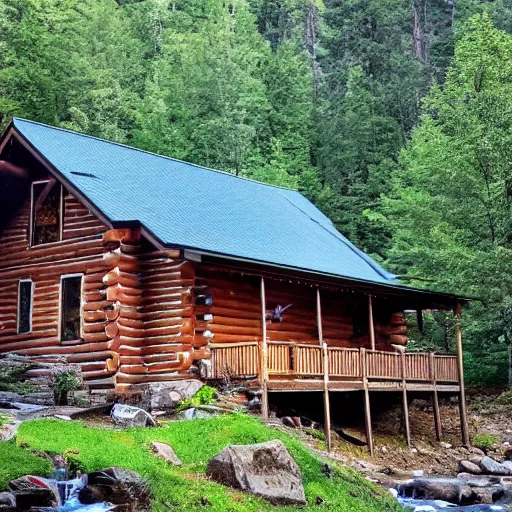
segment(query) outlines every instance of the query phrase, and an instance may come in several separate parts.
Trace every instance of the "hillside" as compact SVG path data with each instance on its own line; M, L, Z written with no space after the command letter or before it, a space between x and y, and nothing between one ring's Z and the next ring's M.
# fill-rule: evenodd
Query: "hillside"
M376 487L351 470L339 467L330 460L331 476L326 476L322 470L324 462L302 445L296 437L265 426L256 419L237 414L209 419L170 423L160 428L120 430L85 426L79 422L66 422L58 420L39 420L22 423L15 443L0 443L0 490L4 489L11 479L28 473L47 474L50 469L49 455L72 453L73 458L84 471L92 471L115 465L134 470L148 479L154 499L152 511L184 510L204 510L206 502L210 511L239 511L290 510L285 507L276 507L249 495L226 488L207 479L204 473L207 461L229 444L247 444L279 439L283 441L299 465L302 472L308 507L302 510L316 510L320 502L323 510L354 512L377 512L398 510L398 506L386 491ZM171 466L151 454L149 447L151 440L169 443L183 462L181 467Z

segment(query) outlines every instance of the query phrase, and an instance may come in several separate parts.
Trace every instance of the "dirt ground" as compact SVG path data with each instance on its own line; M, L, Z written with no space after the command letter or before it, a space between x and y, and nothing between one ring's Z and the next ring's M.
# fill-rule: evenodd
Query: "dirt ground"
M468 458L480 449L494 458L502 460L506 451L512 449L512 392L491 391L486 393L468 393L467 405L471 440L482 441L490 445L467 449L462 446L461 440L458 403L456 398L442 400L440 406L443 430L443 435L440 443L436 439L432 406L430 402L425 400L414 400L410 405L410 424L413 449L409 450L406 444L402 426L402 408L396 405L372 420L373 427L375 454L373 458L369 456L366 446L356 446L337 435L333 435L333 444L334 458L345 464L367 473L387 474L396 478L409 478L414 470L423 470L425 475L457 475L459 460ZM365 440L364 425L356 425L349 428L343 427L343 432L363 441ZM309 441L310 445L319 448L319 442Z

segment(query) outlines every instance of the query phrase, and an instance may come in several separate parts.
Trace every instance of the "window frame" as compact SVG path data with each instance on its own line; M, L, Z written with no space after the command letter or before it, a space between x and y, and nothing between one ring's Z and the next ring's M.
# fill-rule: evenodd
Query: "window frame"
M63 241L64 204L64 192L63 185L57 181L54 185L59 187L59 238L55 242L51 242L36 244L33 243L35 215L34 206L35 208L34 187L36 185L47 184L52 180L49 179L37 180L31 183L30 196L29 235L29 248L50 245Z
M34 297L35 285L34 281L30 278L24 279L18 279L17 314L17 325L16 330L17 334L24 335L32 333L33 329L33 315ZM21 302L21 283L27 283L27 282L31 283L31 292L29 312L29 330L24 332L20 332L20 326L21 312L20 308Z
M75 344L83 342L83 309L84 301L83 297L84 291L84 273L71 273L69 274L64 274L60 276L59 297L59 302L58 331L58 335L59 343L64 345L69 344ZM79 329L78 338L71 340L63 340L62 337L63 304L63 283L65 279L81 277L80 290L80 325Z

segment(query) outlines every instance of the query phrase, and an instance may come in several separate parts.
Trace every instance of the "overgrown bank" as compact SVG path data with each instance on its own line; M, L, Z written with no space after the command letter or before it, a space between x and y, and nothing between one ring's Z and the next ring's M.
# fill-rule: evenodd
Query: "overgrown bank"
M257 420L246 416L236 414L208 419L168 424L161 428L132 429L124 431L86 427L81 422L66 422L58 420L40 420L23 423L18 433L17 443L0 443L0 489L5 488L10 479L29 473L47 474L50 470L50 464L30 453L69 454L84 471L92 471L115 465L134 470L147 478L154 497L153 510L204 510L205 505L212 511L290 510L285 507L275 507L262 500L224 487L208 480L204 474L207 461L229 444L250 444L275 439L281 439L301 468L308 506L306 510L314 509L359 512L398 511L398 506L385 491L374 486L352 471L329 464L330 472L324 471L324 463L303 446L299 440L278 430L267 427ZM182 467L173 467L152 455L149 447L151 440L169 443L183 462Z

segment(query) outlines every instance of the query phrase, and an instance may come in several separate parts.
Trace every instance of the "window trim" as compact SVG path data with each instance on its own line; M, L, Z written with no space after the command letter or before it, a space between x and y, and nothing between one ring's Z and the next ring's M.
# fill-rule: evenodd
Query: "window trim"
M34 281L30 278L24 279L19 279L18 284L17 310L17 326L16 330L18 334L24 335L32 333L33 329L33 315L34 297L35 285ZM21 283L25 283L30 281L31 285L31 292L29 312L29 330L25 332L20 332L20 302L21 294L20 296L21 287Z
M81 343L83 339L83 315L84 297L83 299L84 291L84 273L72 273L70 274L65 274L60 276L59 296L59 300L58 331L58 335L59 343L64 345L68 344ZM63 303L63 280L70 278L75 278L80 276L81 280L80 289L80 320L79 337L73 340L62 340L62 325Z
M36 180L31 183L30 196L29 234L29 248L41 246L45 246L61 242L63 239L64 206L63 195L63 187L61 183L57 182L54 186L59 186L59 191L60 195L59 202L59 238L57 241L38 244L33 244L34 226L34 205L34 185L46 184L50 182L49 178L44 180Z

